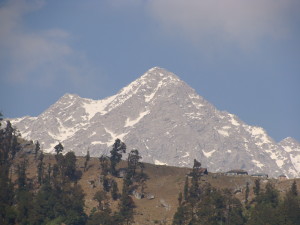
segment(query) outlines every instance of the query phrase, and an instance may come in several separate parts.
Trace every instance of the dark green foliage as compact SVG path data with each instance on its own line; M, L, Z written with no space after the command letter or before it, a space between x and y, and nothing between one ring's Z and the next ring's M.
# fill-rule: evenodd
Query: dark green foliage
M182 192L180 192L178 196L178 201L179 207L182 203L183 197L182 195Z
M120 162L122 157L122 153L126 153L126 147L125 143L121 142L121 140L120 139L116 139L112 149L110 152L111 156L110 157L110 171L113 176L117 176L117 174L116 165Z
M101 171L101 175L105 175L104 176L108 175L109 170L110 166L109 161L110 161L108 157L103 155L101 155L101 157L99 159Z
M188 200L189 186L188 176L186 176L184 187L184 200L187 201Z
M133 151L132 149L128 156L128 166L127 173L131 179L132 178L136 175L135 174L136 170L139 163L139 161L141 157L139 154L138 150L134 149Z
M296 182L294 179L294 183L293 181L290 191L291 194L296 197L298 196L298 191Z
M64 148L62 144L60 143L54 147L56 154L57 156L58 154L59 156L60 152L61 154Z
M20 162L17 166L17 180L18 188L19 190L23 190L27 188L26 186L27 184L27 180L26 171L28 164L28 160L26 159L22 159L24 160Z
M109 207L108 201L109 199L106 192L104 191L97 191L95 194L93 199L97 201L98 205L98 210L105 212L104 211L110 212L111 211Z
M87 153L85 157L84 170L85 171L87 171L88 167L88 163L90 159L90 154L88 150Z
M69 178L71 181L75 181L79 178L76 175L76 160L77 160L74 152L69 152L63 157L65 158L64 162L65 164L64 171L63 171L65 176Z
M86 224L89 225L109 225L116 224L113 217L108 213L106 212L96 212L91 214Z
M87 217L84 211L84 196L82 188L78 185L74 184L67 180L62 183L55 180L59 178L57 176L56 178L50 175L50 180L47 179L43 184L35 197L33 207L30 218L31 224L44 224L48 223L53 224L60 222L67 224L72 224L76 225L85 224ZM57 166L53 166L53 168L58 168Z
M42 185L44 181L44 175L45 165L43 161L44 157L44 155L42 151L41 154L40 154L38 159L39 159L38 163L37 168L38 181L39 185Z
M257 198L258 195L259 197L260 191L260 181L261 180L257 179L255 181L255 186L253 187L253 191Z
M17 188L15 198L18 203L16 208L17 210L17 217L16 219L19 224L28 224L30 211L32 207L32 201L33 195L31 191L31 186L29 181L27 178L26 172L28 164L28 161L25 157L17 166Z
M104 191L109 192L111 187L110 180L107 176L103 176L103 187Z
M17 212L13 206L15 193L13 184L10 178L9 174L11 167L13 161L17 152L21 149L18 140L18 136L15 129L12 128L11 124L8 120L5 128L0 130L0 224L6 225L7 224L14 224L17 216ZM2 116L1 119L2 121Z
M117 200L119 196L118 190L119 192L117 182L113 180L112 182L112 186L111 195L113 200Z
M37 141L35 145L35 149L34 154L35 152L35 159L36 159L40 151L40 145L38 141Z
M249 195L250 191L249 186L249 182L246 183L245 197L245 204L249 203L248 202Z
M298 195L298 192L296 182L294 181L290 189L286 194L282 202L279 207L280 222L281 224L292 225L298 225L300 220L300 199Z
M172 225L183 225L187 224L188 220L189 222L189 217L188 217L190 213L189 212L189 208L187 206L181 205L180 205L177 210L175 214L174 213L173 221Z
M132 199L128 194L124 193L123 193L120 200L119 208L119 212L117 214L117 218L119 223L122 224L131 224L133 221L134 223L134 217L133 217L135 205Z

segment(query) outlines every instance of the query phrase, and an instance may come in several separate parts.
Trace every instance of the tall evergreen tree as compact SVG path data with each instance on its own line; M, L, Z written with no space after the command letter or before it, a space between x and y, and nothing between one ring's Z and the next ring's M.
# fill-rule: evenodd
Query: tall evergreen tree
M112 149L110 152L111 156L110 157L110 171L113 176L117 176L117 172L116 168L117 164L121 161L122 155L122 153L126 153L126 147L125 143L121 142L121 140L120 139L116 139Z
M87 171L88 167L88 163L90 159L90 154L88 150L87 153L85 157L84 167L84 171Z
M63 146L59 141L59 145L58 143L54 148L56 153L56 155L58 155L63 152L64 147Z
M248 200L250 191L249 186L249 182L246 182L245 198L245 204L248 204Z
M17 181L18 187L16 191L17 212L17 222L20 224L28 224L29 222L30 213L32 206L32 200L33 196L31 192L31 186L29 182L27 177L26 172L28 165L28 161L25 157L17 166Z
M34 150L35 155L34 156L36 160L37 158L37 157L40 151L40 145L38 141L37 141L35 145L35 152Z
M134 177L135 175L136 170L139 163L140 158L141 160L141 155L140 157L138 150L134 149L133 151L132 149L130 153L129 153L127 161L128 161L128 165L127 174L130 174L130 177Z
M5 129L0 129L0 224L6 225L7 224L15 224L16 212L13 206L14 200L14 189L13 184L9 176L9 172L13 161L17 152L21 149L20 145L18 142L18 136L16 131L11 125L10 121L7 121ZM2 121L2 116L1 119Z
M257 198L259 196L260 192L260 181L261 180L257 179L255 181L255 186L253 187L253 191Z
M189 186L189 182L188 177L187 175L185 179L184 190L184 200L187 201L188 200Z

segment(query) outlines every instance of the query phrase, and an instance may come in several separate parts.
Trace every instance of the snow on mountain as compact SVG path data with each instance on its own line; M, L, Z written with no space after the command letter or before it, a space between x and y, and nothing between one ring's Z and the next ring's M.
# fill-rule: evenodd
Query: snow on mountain
M300 144L290 138L277 144L267 134L263 128L247 125L236 116L227 112L219 111L174 74L161 68L154 67L139 78L120 90L116 95L100 100L93 100L79 97L78 95L66 94L39 116L18 118L11 120L13 124L17 127L25 138L39 141L46 152L52 152L54 147L58 142L62 142L66 151L73 151L78 155L84 155L89 148L91 155L98 156L108 153L116 138L119 138L125 142L129 150L133 148L138 149L143 157L143 161L158 164L178 166L192 166L194 157L199 160L211 171L226 171L232 169L245 169L250 173L263 172L273 176L284 174L290 177L296 177L300 175Z
M290 137L286 138L279 143L283 148L289 155L292 162L297 171L300 171L300 143L298 142L294 139Z

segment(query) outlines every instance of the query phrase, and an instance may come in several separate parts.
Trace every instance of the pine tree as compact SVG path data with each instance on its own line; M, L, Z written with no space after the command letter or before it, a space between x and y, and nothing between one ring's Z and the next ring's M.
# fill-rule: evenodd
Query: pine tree
M39 161L37 167L37 175L38 175L37 177L39 185L42 185L44 177L44 172L45 168L44 165L45 165L43 161L44 157L44 155L42 151L41 154L40 153L38 160L39 158Z
M293 183L292 182L291 190L290 191L293 196L297 197L298 195L297 184L295 179Z
M134 149L133 151L132 149L128 156L128 165L127 174L130 174L130 176L132 179L135 175L136 169L138 165L139 161L141 157L139 154L138 150Z
M17 212L13 206L14 200L15 195L14 188L11 178L9 177L9 173L11 166L16 154L21 148L18 142L18 136L16 131L11 125L10 121L7 121L5 129L0 129L0 224L6 225L7 224L15 224L16 214ZM2 117L0 116L0 117L2 121Z
M63 146L59 141L59 144L54 147L56 154L56 156L63 152L64 147Z
M119 196L118 190L119 192L117 182L113 180L112 182L112 186L111 195L113 200L117 200Z
M38 141L37 141L35 145L35 153L34 151L35 155L34 158L35 156L35 160L36 159L38 155L38 154L40 151L40 145Z
M248 199L250 191L249 186L249 182L246 183L245 197L245 204L248 204Z
M184 187L184 200L187 201L188 200L189 186L188 176L186 176Z
M75 153L71 151L67 153L66 154L64 157L65 161L64 159L65 166L64 164L64 172L63 170L64 175L70 179L72 181L77 181L78 177L76 175L76 163L77 159Z
M112 149L110 152L111 156L110 157L110 163L111 161L110 167L110 171L113 176L117 176L116 165L120 162L122 157L122 153L126 153L126 147L125 143L121 142L120 139L116 139Z
M26 172L28 165L28 160L25 158L24 160L20 162L17 166L17 181L18 187L16 191L17 212L17 222L20 224L27 224L29 223L29 219L30 213L32 206L32 199L33 197L31 191L30 193L31 189L29 182L27 178Z
M87 153L85 157L84 170L85 171L87 171L88 166L87 168L88 164L88 163L90 159L90 154L88 150Z
M257 179L255 181L255 186L253 187L253 191L257 198L259 196L260 192L260 181L261 180Z
M109 158L107 156L101 155L99 159L101 171L101 175L107 176L106 175L108 174L109 170Z

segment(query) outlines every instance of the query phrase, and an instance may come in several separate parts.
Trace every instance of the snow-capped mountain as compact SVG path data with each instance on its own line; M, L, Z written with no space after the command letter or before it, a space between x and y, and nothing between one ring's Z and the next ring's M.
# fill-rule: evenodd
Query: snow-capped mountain
M11 120L25 138L39 141L45 151L51 152L58 142L62 142L66 151L73 151L78 155L85 155L88 149L93 157L108 153L117 137L126 143L128 150L135 148L139 150L145 162L178 166L192 166L194 158L200 160L203 166L207 167L210 171L226 171L232 169L246 169L249 173L262 172L267 173L271 176L277 176L281 174L285 174L290 177L298 177L300 173L300 144L290 137L277 144L267 134L263 128L247 125L236 116L227 112L219 111L211 104L197 94L195 90L179 79L176 75L161 68L155 67L148 71L138 79L119 91L116 95L100 100L93 100L84 98L71 94L66 94L44 112L37 117L24 117Z

